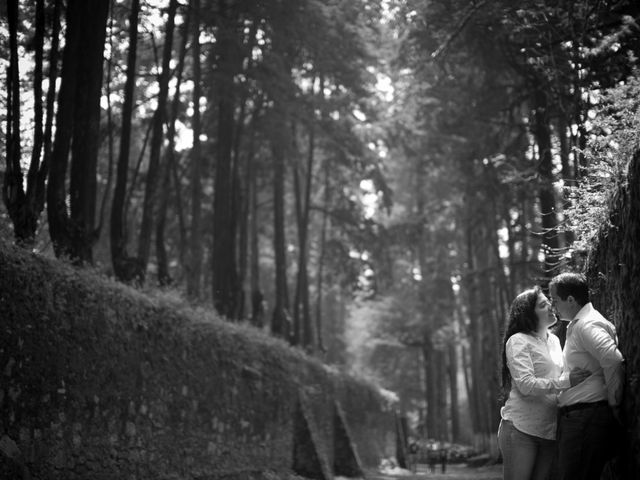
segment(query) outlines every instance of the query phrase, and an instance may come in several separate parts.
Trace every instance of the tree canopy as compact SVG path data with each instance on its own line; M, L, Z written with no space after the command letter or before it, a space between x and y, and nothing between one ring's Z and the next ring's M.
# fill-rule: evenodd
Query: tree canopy
M4 158L2 221L11 225L15 241L23 247L98 269L124 282L175 289L193 302L207 304L230 321L248 321L327 361L374 376L385 387L402 393L402 405L434 439L473 439L489 449L499 413L498 347L509 303L520 290L546 281L563 267L581 268L592 234L604 217L608 194L625 175L626 164L637 149L639 5L629 0L588 1L346 0L211 1L191 0L38 0L31 2L6 1L0 24L0 65L5 83L0 99L1 154ZM471 418L466 431L460 419L465 401Z

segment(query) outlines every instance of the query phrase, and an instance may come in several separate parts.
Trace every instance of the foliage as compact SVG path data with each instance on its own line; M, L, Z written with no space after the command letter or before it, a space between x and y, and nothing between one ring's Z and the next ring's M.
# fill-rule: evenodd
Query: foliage
M603 91L593 115L590 136L585 155L589 162L578 185L574 187L568 186L570 205L565 212L568 219L568 228L575 232L576 240L573 248L578 251L586 251L598 230L608 223L609 213L612 197L627 178L627 168L633 156L640 146L638 131L640 127L640 73L636 70L635 75L616 86Z
M449 346L469 362L464 366L475 432L491 433L496 412L478 407L492 401L496 348L506 307L521 287L545 282L576 235L575 250L586 248L596 227L605 221L609 192L623 180L629 156L637 146L639 80L631 73L636 63L638 5L628 0L557 2L549 0L500 1L440 0L317 0L180 2L174 16L180 39L169 44L168 2L142 2L135 69L124 71L130 47L126 27L131 1L113 2L106 43L96 193L103 200L112 197L113 149L124 132L122 92L128 75L135 84L130 153L122 229L128 243L140 237L144 192L151 176L162 175L162 192L162 214L153 213L156 258L149 258L147 290L155 279L173 284L159 295L178 302L188 280L200 286L195 292L228 290L219 309L235 320L267 317L265 308L282 307L282 319L314 330L314 338L287 337L304 348L363 371L389 387L403 391L411 408L422 403L426 392L436 417L446 418L447 392L452 390L438 370L450 365ZM22 166L26 165L35 126L28 100L36 72L27 68L18 82L23 106ZM20 4L17 41L23 64L35 61L30 38L34 6ZM95 264L109 275L123 276L107 267L114 259L106 234L96 231ZM161 112L167 125L156 124L154 156L162 144L158 173L149 169L149 131ZM44 53L52 49L53 1L47 1ZM416 348L421 349L426 384L410 389L405 382L416 382ZM170 107L160 112L160 75L169 80ZM8 32L1 23L0 52L9 52ZM191 303L209 305L203 295L191 292ZM194 125L201 124L200 148L194 147ZM162 51L172 55L169 69L161 66ZM51 244L36 243L38 251L50 251ZM0 107L10 106L2 95ZM39 236L49 234L45 223Z

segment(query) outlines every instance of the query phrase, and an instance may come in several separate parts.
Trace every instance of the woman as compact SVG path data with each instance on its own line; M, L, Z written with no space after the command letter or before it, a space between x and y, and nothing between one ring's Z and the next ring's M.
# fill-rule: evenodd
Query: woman
M512 303L509 313L509 321L504 337L502 360L502 381L505 392L509 392L507 401L501 410L501 420L498 433L498 439L503 458L504 480L543 480L547 478L555 452L555 444L557 405L556 394L581 382L591 374L585 370L576 370L563 375L563 358L559 339L547 329L556 322L549 300L537 286L519 294Z

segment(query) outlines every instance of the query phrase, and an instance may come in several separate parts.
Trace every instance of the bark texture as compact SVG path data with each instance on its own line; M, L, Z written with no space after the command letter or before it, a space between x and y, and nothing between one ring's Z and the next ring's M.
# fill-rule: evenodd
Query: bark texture
M623 479L636 477L640 467L640 324L640 263L637 245L640 240L640 149L630 163L627 182L619 189L613 201L608 223L602 227L589 254L587 269L587 275L591 289L591 299L597 309L616 325L620 348L626 360L626 372L625 393L623 403L622 422L625 428L625 435L621 452L621 460L611 474L611 478Z

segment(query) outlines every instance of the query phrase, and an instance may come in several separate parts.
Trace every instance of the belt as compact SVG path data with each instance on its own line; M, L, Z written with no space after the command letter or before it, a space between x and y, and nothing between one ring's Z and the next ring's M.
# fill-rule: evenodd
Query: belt
M569 412L579 410L590 408L595 408L603 406L608 406L608 400L602 400L600 401L593 402L577 403L573 404L562 407L559 408L559 413L562 415L568 414Z

